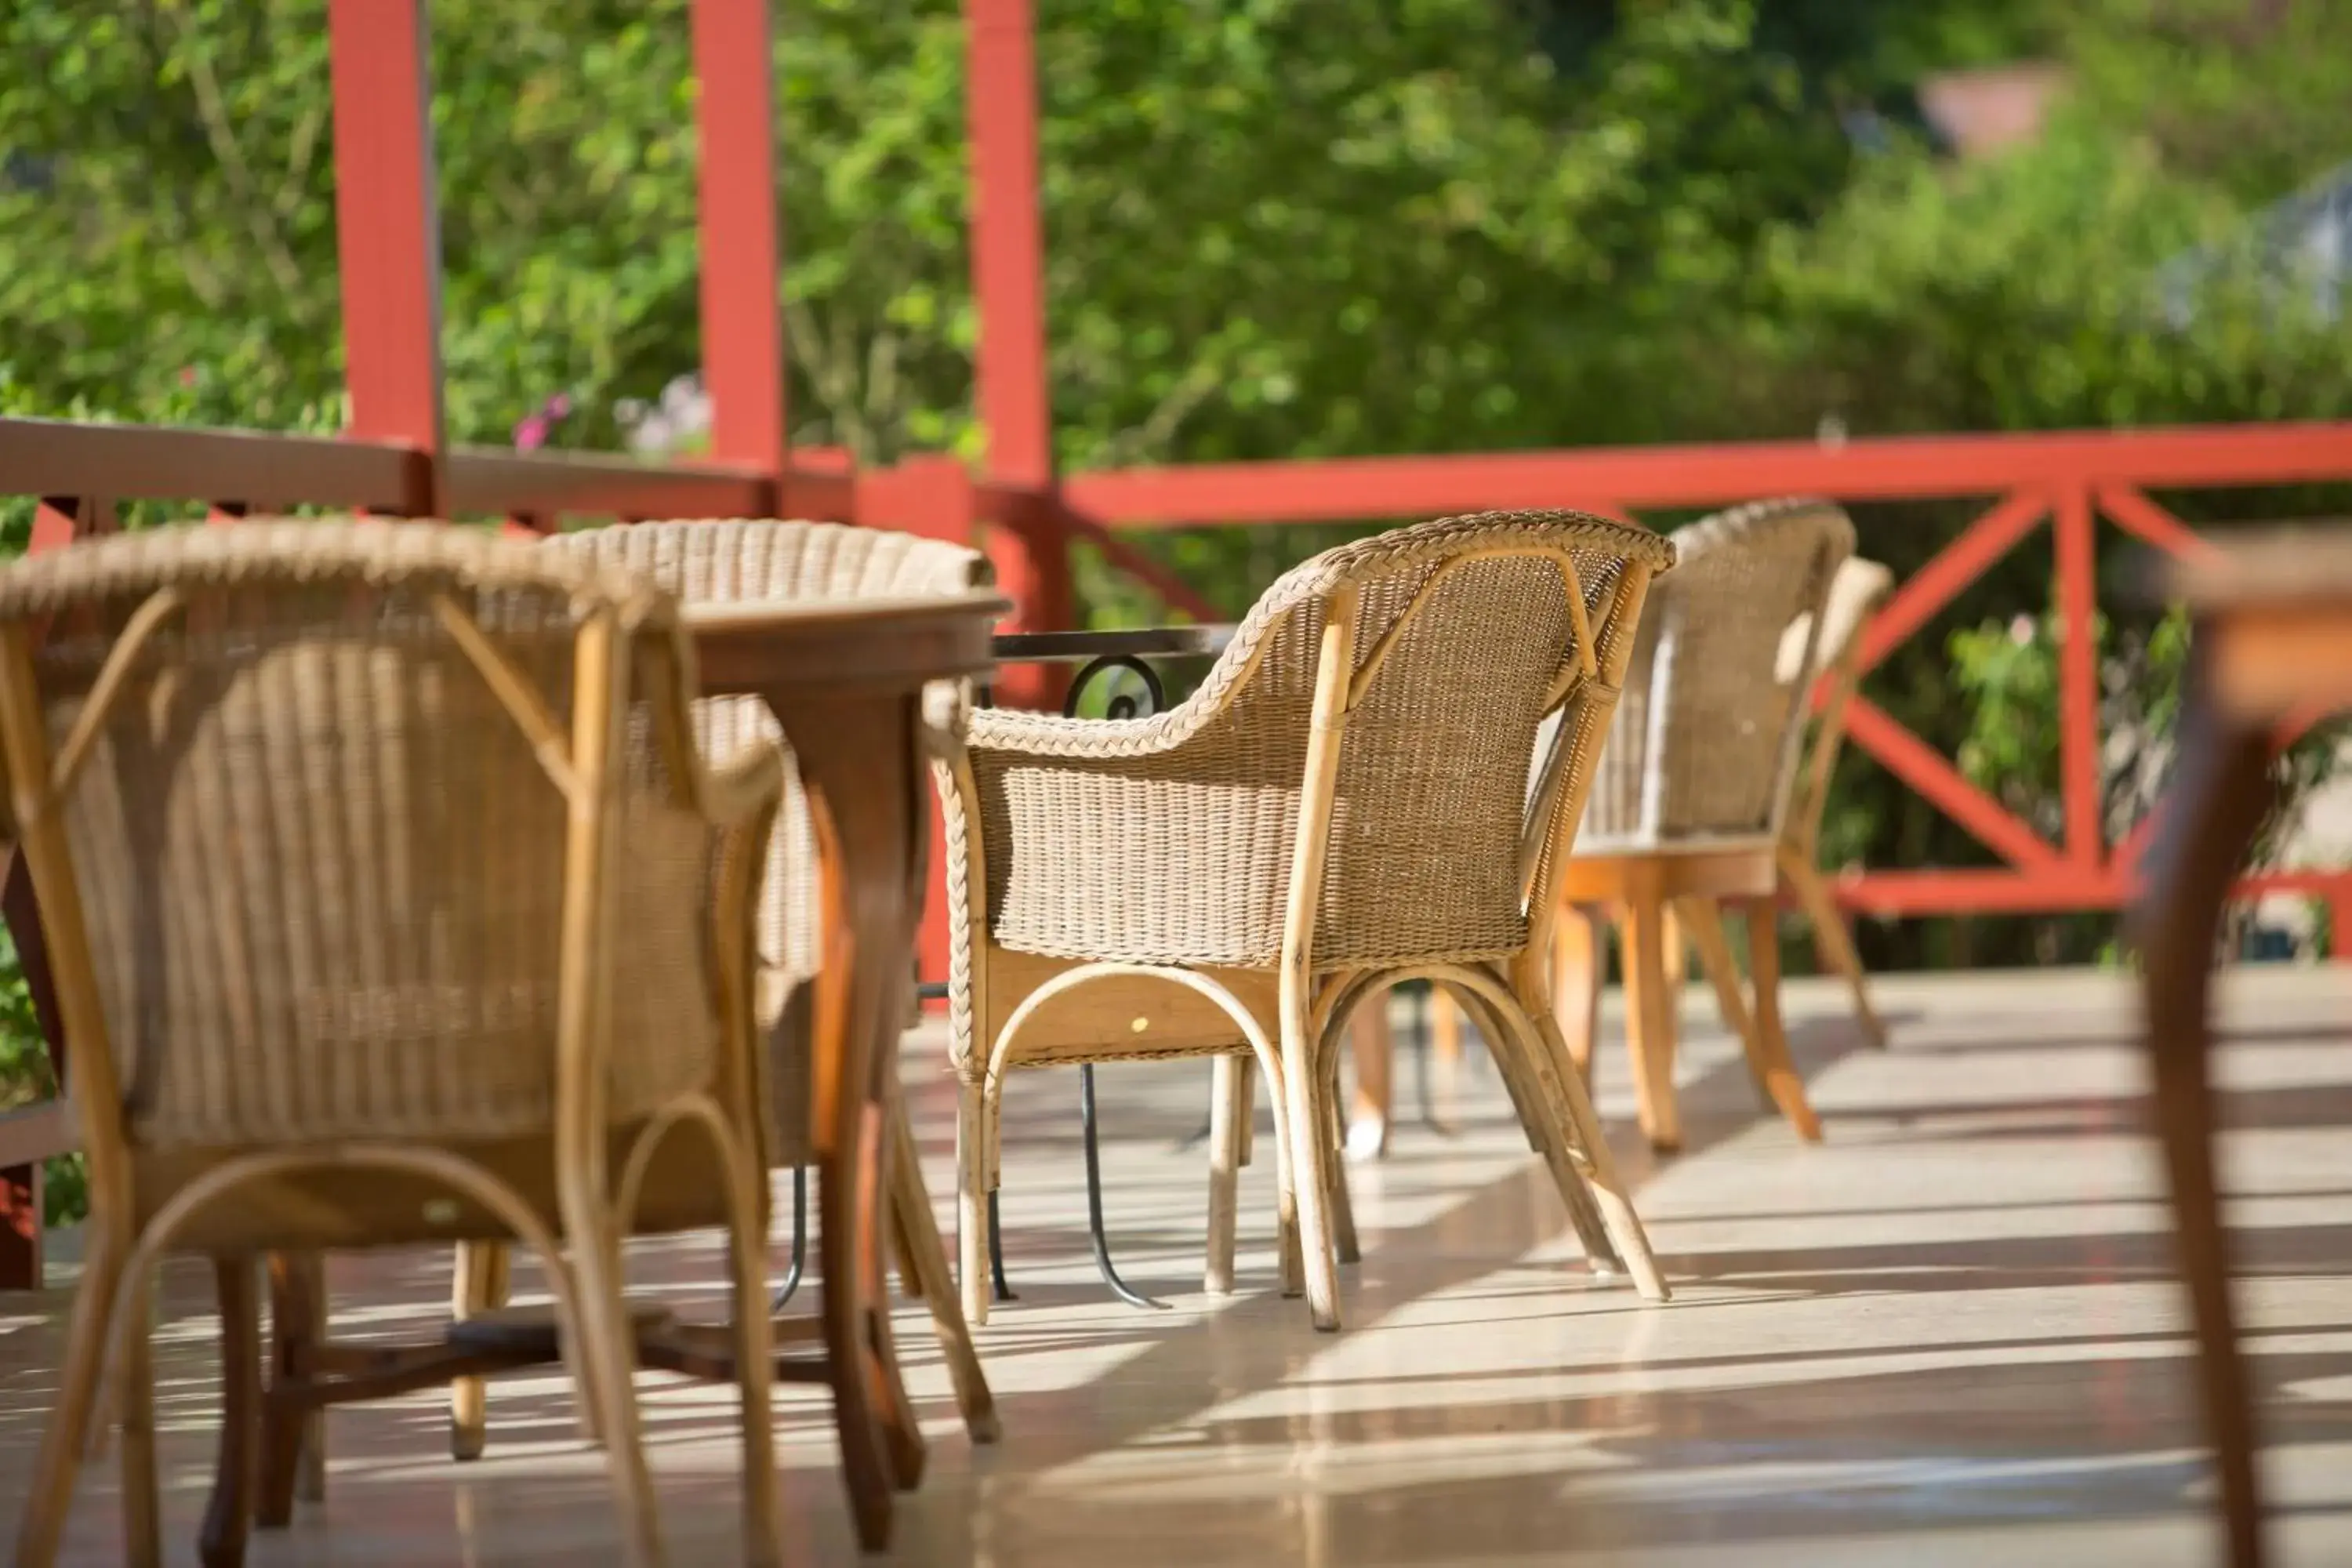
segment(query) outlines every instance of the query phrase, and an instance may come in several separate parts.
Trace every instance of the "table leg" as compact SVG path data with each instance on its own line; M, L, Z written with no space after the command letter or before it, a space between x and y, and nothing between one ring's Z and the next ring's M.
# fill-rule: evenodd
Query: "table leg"
M824 950L814 989L814 1073L822 1312L845 1476L861 1545L878 1552L890 1542L894 1491L921 1441L909 1432L887 1324L881 1285L887 1085L896 1073L896 1008L913 932L909 892L928 827L914 695L821 695L792 691L771 695L809 794L821 868Z
M2235 1338L2227 1241L2221 1220L2213 1157L2214 1116L2210 1077L2209 994L2221 911L2231 882L2277 794L2269 774L2267 740L2258 730L2231 724L2216 712L2195 673L2179 742L2179 766L2158 838L2149 853L2147 891L2137 914L2157 1125L2170 1184L2179 1258L2192 1306L2202 1403L2216 1458L2232 1568L2259 1568L2264 1559L2256 1459L2256 1435L2246 1372Z

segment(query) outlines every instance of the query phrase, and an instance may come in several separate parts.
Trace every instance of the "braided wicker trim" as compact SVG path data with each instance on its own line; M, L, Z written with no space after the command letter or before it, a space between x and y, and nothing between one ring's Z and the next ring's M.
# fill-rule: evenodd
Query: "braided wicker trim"
M0 569L0 618L47 613L75 600L140 595L169 584L226 586L252 583L327 583L349 581L375 585L431 586L478 592L533 590L562 595L579 608L614 608L630 628L676 623L669 596L635 574L598 565L582 553L554 552L478 530L427 521L280 518L162 528L110 536L24 558Z
M1195 732L1223 707L1247 676L1264 645L1294 609L1325 595L1341 583L1445 558L1472 538L1482 547L1507 547L1520 542L1534 550L1555 550L1586 542L1601 542L1614 552L1664 573L1675 560L1674 542L1649 531L1570 510L1505 510L1461 515L1383 533L1326 552L1284 574L1258 599L1210 672L1192 695L1162 714L1129 721L1076 719L1013 710L983 709L970 716L970 743L973 749L1004 749L1035 755L1097 759L1144 756L1170 750Z

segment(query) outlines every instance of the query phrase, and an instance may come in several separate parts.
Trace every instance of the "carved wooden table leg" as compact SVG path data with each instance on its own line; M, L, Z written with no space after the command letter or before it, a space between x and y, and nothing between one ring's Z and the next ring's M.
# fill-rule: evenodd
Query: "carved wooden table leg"
M2256 832L2275 800L2265 736L2259 728L2234 723L2217 710L2201 672L2195 673L2179 745L2180 764L2160 837L2150 851L2147 888L2137 915L2157 1124L2170 1184L2179 1263L2192 1307L2202 1403L2216 1458L2232 1568L2258 1568L2264 1562L2254 1423L2246 1373L2235 1339L2227 1242L2221 1221L2213 1158L2214 1117L2210 1078L2209 991L2222 906Z
M822 868L824 947L814 988L816 1146L819 1174L823 1314L845 1479L861 1543L871 1551L889 1544L894 1487L920 1471L921 1444L899 1384L882 1286L883 1160L886 1153L887 1085L896 1071L896 1012L911 932L909 886L926 825L915 695L856 696L781 689L770 697L787 735L823 735L824 744L793 747L810 800Z

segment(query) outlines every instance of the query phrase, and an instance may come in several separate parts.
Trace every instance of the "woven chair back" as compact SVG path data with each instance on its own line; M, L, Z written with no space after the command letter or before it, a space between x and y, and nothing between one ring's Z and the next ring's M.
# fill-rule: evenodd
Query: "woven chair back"
M707 902L712 844L698 817L677 805L652 742L661 703L682 709L674 655L660 599L622 579L508 542L437 525L300 521L156 531L74 546L0 571L0 627L10 633L7 679L28 679L42 721L94 980L133 1144L226 1149L351 1137L497 1138L550 1127L566 895L566 796L556 777L573 733L572 687L585 626L618 627L624 664L643 666L619 802L630 851L616 867L620 901L688 910ZM610 1113L642 1113L709 1078L716 1045L707 931L688 921L636 925L613 951L594 950L611 1014ZM6 761L16 811L44 792L40 759L11 746Z
M1780 500L1729 510L1676 531L1676 566L1659 584L1640 630L1579 840L1580 850L1614 851L1728 839L1769 838L1780 831L1803 728L1805 693L1821 665L1819 627L1832 581L1854 545L1852 525L1840 508L1815 500ZM1794 627L1800 651L1793 660L1781 655Z

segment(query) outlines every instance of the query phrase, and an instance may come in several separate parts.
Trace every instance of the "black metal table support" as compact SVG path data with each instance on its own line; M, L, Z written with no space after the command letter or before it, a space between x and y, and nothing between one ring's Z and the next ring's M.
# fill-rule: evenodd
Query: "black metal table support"
M800 1165L793 1170L793 1231L790 1256L786 1272L775 1287L772 1299L772 1312L780 1312L793 1296L803 1280L805 1266L807 1237L807 1168Z

